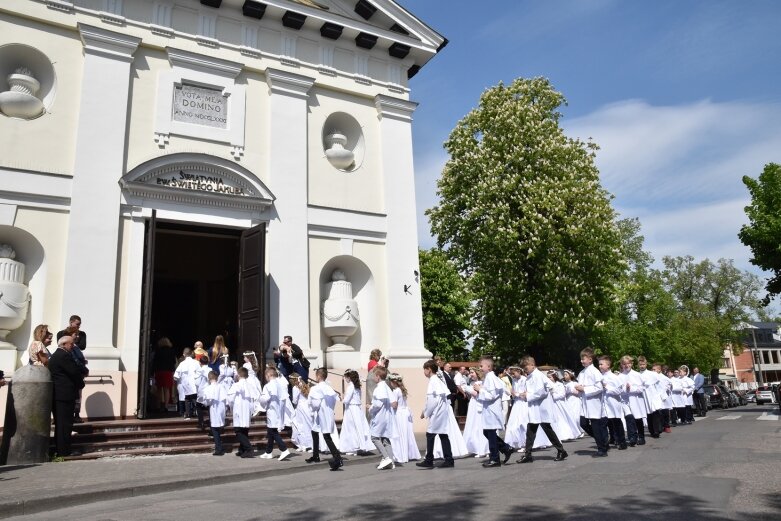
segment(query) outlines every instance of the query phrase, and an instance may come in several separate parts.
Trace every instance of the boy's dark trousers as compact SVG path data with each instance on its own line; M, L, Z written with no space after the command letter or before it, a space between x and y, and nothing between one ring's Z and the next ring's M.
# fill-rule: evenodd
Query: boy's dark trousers
M197 394L191 394L185 396L185 417L192 417L196 416L196 404Z
M235 434L240 446L238 450L238 455L252 454L253 450L248 435L249 429L241 427L234 427Z
M626 447L626 439L625 430L620 418L608 418L608 425L610 433L614 436L614 440L618 447ZM630 425L629 421L627 419L627 425Z
M483 435L488 439L490 457L489 457L490 461L499 462L500 460L500 452L504 453L509 447L497 434L496 429L483 429Z
M210 428L215 445L215 453L223 453L224 451L220 435L221 427L212 427Z
M269 427L267 429L267 443L265 452L269 454L273 451L273 447L275 442L278 444L279 450L283 452L288 449L280 434L277 428Z
M205 430L204 415L207 408L206 406L200 403L196 402L196 406L198 426L199 430Z
M557 435L553 429L550 423L546 422L540 423L533 423L529 422L527 425L526 439L524 447L533 447L535 438L539 427L541 426L543 431L546 435L551 443L557 450L562 451L564 450L563 446ZM529 454L532 449L527 449Z
M341 455L339 451L336 447L333 441L330 433L322 433L323 437L330 452L333 458L337 461L341 461ZM313 444L313 457L319 458L319 432L311 431Z
M437 434L440 438L441 445L442 447L443 457L446 462L453 462L453 459L451 445L448 434L440 434L430 433L426 432L426 451L425 460L428 462L433 462L434 456L434 449L435 441Z

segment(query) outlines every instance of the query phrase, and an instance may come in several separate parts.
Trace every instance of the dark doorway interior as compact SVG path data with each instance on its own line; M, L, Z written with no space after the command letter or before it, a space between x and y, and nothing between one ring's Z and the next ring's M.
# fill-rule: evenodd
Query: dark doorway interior
M161 222L157 224L154 260L154 275L151 316L153 342L166 335L172 342L178 355L184 347L192 347L195 341L200 340L208 350L216 335L222 334L235 359L237 331L240 230L190 226Z

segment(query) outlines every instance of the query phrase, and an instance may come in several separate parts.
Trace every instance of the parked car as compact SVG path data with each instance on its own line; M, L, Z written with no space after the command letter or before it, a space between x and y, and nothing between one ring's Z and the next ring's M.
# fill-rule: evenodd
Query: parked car
M758 388L756 392L756 401L757 405L762 405L768 403L775 403L774 395L771 387L767 386L767 387Z
M745 391L735 390L730 390L730 394L734 399L736 406L740 406L747 405L748 402L745 395Z
M719 408L726 409L731 406L730 402L729 393L726 388L726 387L721 384L708 384L703 386L703 390L708 397L708 401L712 408Z
M750 390L746 392L746 398L748 402L756 402L756 390Z

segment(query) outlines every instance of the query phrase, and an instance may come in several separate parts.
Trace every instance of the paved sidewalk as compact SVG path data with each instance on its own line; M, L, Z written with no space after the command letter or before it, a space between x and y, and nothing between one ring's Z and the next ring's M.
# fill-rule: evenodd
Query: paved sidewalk
M204 454L161 456L107 458L89 461L72 461L31 465L0 466L0 518L53 510L87 503L188 489L193 487L236 482L259 478L269 474L277 476L293 474L327 467L327 454L319 464L307 464L304 460L312 454L296 453L286 461L238 458L231 453L221 457ZM345 466L378 463L378 455L345 457Z

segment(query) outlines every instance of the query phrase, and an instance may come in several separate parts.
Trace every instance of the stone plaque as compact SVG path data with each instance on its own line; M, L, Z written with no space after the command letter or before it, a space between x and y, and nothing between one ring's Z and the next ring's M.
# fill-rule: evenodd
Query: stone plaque
M184 84L174 88L173 120L178 121L223 129L227 128L227 97L223 95L220 89L211 89Z

